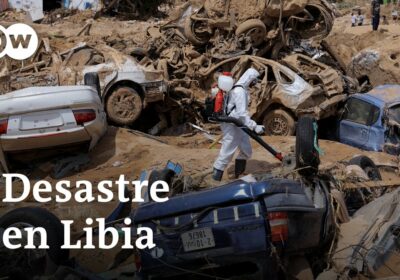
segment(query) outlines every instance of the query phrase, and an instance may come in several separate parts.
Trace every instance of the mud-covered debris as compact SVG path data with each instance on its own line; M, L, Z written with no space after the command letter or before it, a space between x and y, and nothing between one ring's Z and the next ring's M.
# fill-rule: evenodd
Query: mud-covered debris
M398 264L400 260L396 252L399 248L400 224L400 191L396 190L379 198L357 211L352 219L347 223L340 225L340 233L337 246L331 257L333 266L333 271L346 277L364 277L369 278L378 276L381 278L390 277L394 275L399 275L400 272Z
M370 49L372 50L366 50L359 53L354 57L353 58L349 66L348 65L349 71L348 69L349 73L355 77L359 78L363 76L364 76L372 70L369 70L378 67L380 58L380 53L375 50Z
M116 15L126 19L131 19L141 17L146 17L159 13L159 6L162 4L167 4L171 2L170 0L108 0L110 1L103 0L103 8L99 14L99 15L103 14Z

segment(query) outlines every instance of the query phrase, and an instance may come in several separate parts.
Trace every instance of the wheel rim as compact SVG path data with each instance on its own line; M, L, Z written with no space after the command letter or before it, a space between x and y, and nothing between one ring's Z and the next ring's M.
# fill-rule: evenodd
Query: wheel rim
M116 116L122 119L134 119L140 110L139 106L140 108L141 101L139 96L128 91L123 91L112 96L110 101L114 112Z
M198 40L203 42L207 42L209 38L209 33L205 30L207 30L207 26L205 25L208 23L204 23L201 21L192 21L191 30L192 28L192 33ZM197 31L198 29L203 30L201 31Z
M285 136L289 135L290 131L289 125L287 119L282 116L275 116L268 122L267 127L270 133L271 134L277 136Z

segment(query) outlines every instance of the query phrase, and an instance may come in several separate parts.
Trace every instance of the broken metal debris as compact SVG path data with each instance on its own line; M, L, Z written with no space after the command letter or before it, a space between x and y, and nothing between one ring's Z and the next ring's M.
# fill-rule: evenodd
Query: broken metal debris
M58 85L82 83L84 72L99 72L102 92L109 120L120 126L133 125L147 108L154 108L158 119L146 130L153 135L160 134L169 127L178 125L184 122L192 122L198 125L205 122L201 114L206 96L215 77L224 69L234 69L238 76L247 66L264 67L265 77L252 96L253 117L267 126L270 135L293 135L295 122L300 115L313 114L318 120L334 115L339 104L350 94L360 90L357 81L345 75L342 68L320 62L326 60L335 61L330 52L318 43L331 31L334 19L331 5L325 1L286 1L282 4L278 1L250 1L244 10L239 0L223 1L207 0L200 9L187 3L181 7L179 15L167 23L156 24L148 28L145 43L140 45L123 37L118 42L125 42L122 48L112 37L105 40L109 45L117 47L124 53L119 53L116 49L96 44L82 43L73 48L53 53L48 38L46 44L29 63L19 67L12 65L8 77L10 81L6 90L35 84ZM145 9L150 6L160 6L161 0L145 4L140 1L105 1L102 12L121 11L131 12L135 9ZM88 21L76 35L85 43L94 21ZM265 58L282 59L282 64ZM129 72L135 72L134 76L127 77ZM1 79L7 79L5 73ZM298 75L291 73L290 68Z

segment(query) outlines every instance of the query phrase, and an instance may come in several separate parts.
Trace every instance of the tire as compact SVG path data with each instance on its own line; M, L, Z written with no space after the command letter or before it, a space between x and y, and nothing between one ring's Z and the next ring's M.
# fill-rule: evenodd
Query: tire
M108 117L111 121L120 126L131 125L138 119L143 109L143 102L141 97L137 91L132 88L128 87L120 87L113 91L107 99L106 104L106 109Z
M280 136L294 136L295 132L295 120L292 115L284 110L280 109L276 109L271 111L266 114L263 120L263 124L265 127L267 135Z
M196 46L200 46L204 45L208 43L211 37L211 34L206 35L202 34L197 34L195 30L196 26L196 22L194 21L189 17L185 20L184 27L184 34L185 36L192 44Z
M101 91L100 83L98 73L92 72L88 73L87 72L84 76L84 84L88 86L91 86L95 88L97 92L100 97L102 96Z
M307 177L315 175L318 171L318 169L320 162L319 153L314 145L315 137L317 137L316 133L314 129L315 119L311 117L303 117L298 120L296 139L296 168L299 169L298 172L301 175Z
M349 212L351 215L363 206L365 205L365 197L371 196L375 197L379 197L383 195L387 192L388 188L366 188L364 189L360 189L346 195L346 203L348 207ZM356 165L361 167L367 175L372 181L378 181L382 180L381 174L378 168L370 158L366 156L358 156L349 161L349 165Z
M243 34L250 37L252 42L252 46L256 47L262 44L264 41L267 33L265 24L260 20L258 19L250 19L240 24L237 28L235 32L236 36L239 36Z
M169 169L165 169L161 170L155 170L150 173L148 183L149 189L153 183L157 181L163 181L167 183L171 187L173 180L173 179L176 175L177 174L173 171ZM174 190L170 189L169 193L166 193L165 196L166 197L172 196Z
M6 229L11 226L16 226L19 224L26 224L35 227L41 227L45 229L47 233L47 245L51 248L46 251L46 256L33 260L22 257L19 261L20 266L15 268L15 273L22 273L31 277L55 272L56 268L54 265L60 265L69 260L69 250L60 249L64 242L64 231L63 226L60 221L56 216L44 209L31 207L27 207L21 208L9 212L0 218L0 228ZM31 250L21 249L22 253ZM35 255L33 254L27 254L25 257L29 255ZM26 265L34 263L36 265ZM1 276L3 272L0 272ZM14 259L9 261L12 262Z
M131 51L131 56L137 56L144 57L148 55L148 53L146 49L145 48L137 47L135 48Z
M376 181L382 180L382 178L381 174L379 170L372 160L368 157L364 156L358 156L349 161L349 165L356 165L361 167L371 180Z

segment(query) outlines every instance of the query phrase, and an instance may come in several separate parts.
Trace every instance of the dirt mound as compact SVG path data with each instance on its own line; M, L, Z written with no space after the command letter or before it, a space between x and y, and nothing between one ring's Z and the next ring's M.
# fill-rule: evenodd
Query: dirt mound
M376 86L388 83L392 84L400 82L400 52L398 48L400 41L398 24L381 25L379 32L373 32L371 27L368 21L365 26L355 27L351 27L350 20L350 16L346 16L337 20L333 31L326 40L335 51L347 67L349 75L354 76L363 81L368 79L372 86Z

